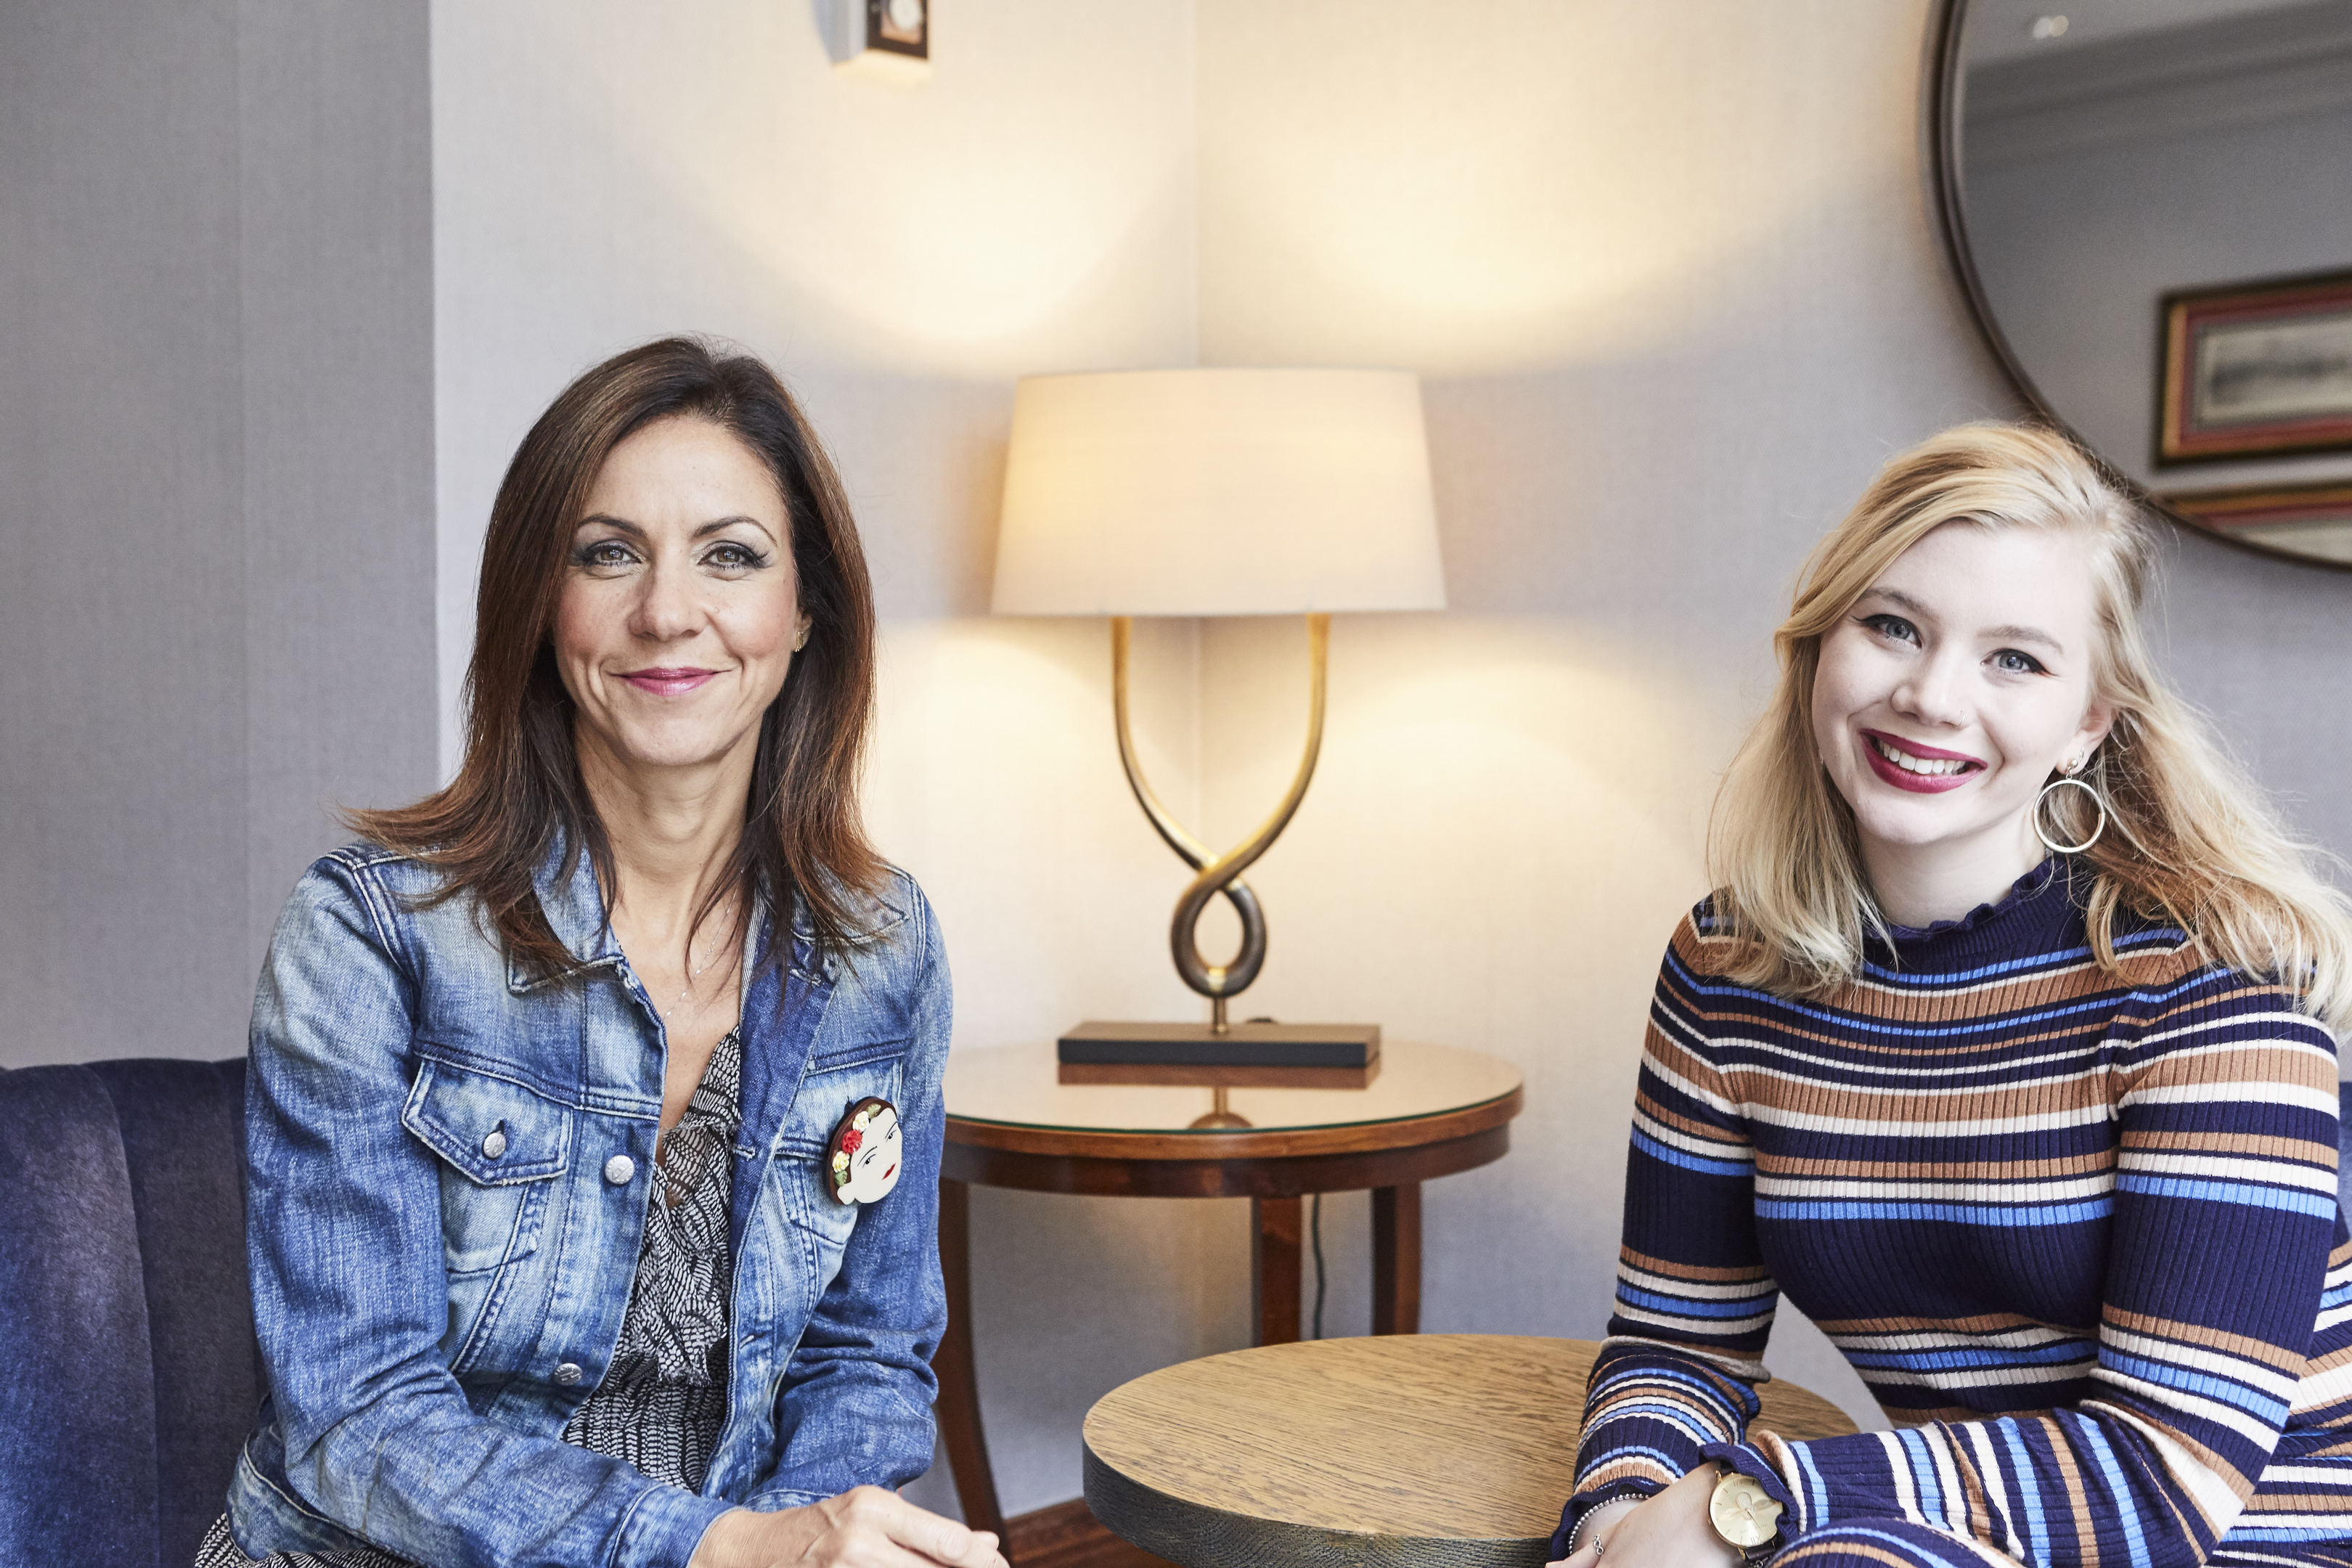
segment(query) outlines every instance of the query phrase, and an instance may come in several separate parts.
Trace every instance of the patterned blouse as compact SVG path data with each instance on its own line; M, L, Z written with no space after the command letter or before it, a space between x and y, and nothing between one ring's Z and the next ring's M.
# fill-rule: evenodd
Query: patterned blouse
M656 1153L659 1201L648 1205L640 1255L615 1352L604 1378L561 1433L562 1439L594 1453L625 1460L654 1479L697 1490L703 1479L727 1410L728 1342L732 1268L728 1220L731 1185L730 1147L740 1120L740 1027L720 1041L678 1125L659 1136ZM377 1548L360 1547L326 1553L282 1552L253 1560L237 1548L226 1513L216 1520L199 1546L194 1568L418 1568L411 1561Z

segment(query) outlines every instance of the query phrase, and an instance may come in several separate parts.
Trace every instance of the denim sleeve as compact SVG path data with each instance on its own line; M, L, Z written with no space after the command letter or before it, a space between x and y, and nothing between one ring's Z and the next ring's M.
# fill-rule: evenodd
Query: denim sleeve
M448 1313L438 1181L432 1155L400 1122L410 1078L416 976L402 951L387 895L375 879L331 857L310 868L282 913L260 981L251 1034L247 1136L248 1247L256 1319L292 1490L306 1509L363 1538L436 1568L505 1568L511 1564L593 1563L625 1568L677 1568L725 1505L652 1482L631 1466L548 1437L525 1436L476 1415L439 1352Z
M909 1005L912 1026L899 1109L907 1136L905 1170L889 1197L863 1210L846 1245L841 1268L823 1295L786 1369L777 1411L779 1460L748 1501L762 1511L805 1505L867 1483L895 1489L926 1472L933 1459L935 1429L931 1407L938 1385L929 1363L945 1329L946 1306L937 1244L938 1189L945 1120L941 1083L951 1027L952 986L934 917L917 894L921 944Z

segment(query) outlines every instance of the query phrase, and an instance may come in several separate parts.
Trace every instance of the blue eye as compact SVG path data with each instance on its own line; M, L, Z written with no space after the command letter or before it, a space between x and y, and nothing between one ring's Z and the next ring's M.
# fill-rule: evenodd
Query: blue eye
M1903 617L1889 614L1875 614L1860 617L1860 624L1879 636L1893 640L1916 644L1919 639L1916 627Z
M2008 673L2018 674L2037 674L2044 672L2046 667L2032 656L2016 649L2001 649L1993 656L1992 661L1997 668Z

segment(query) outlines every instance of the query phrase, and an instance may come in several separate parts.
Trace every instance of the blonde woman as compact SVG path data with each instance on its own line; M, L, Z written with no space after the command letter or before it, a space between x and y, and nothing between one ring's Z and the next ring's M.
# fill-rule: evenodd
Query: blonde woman
M1616 1310L1589 1391L1578 1483L1552 1554L1581 1568L1692 1568L1772 1557L1808 1568L2024 1563L2117 1568L2352 1563L2352 1248L2336 1205L2337 1088L2333 1034L2352 1014L2352 932L2345 908L2153 669L2137 621L2151 563L2146 526L2079 452L2048 432L1984 424L1948 431L1894 460L1814 553L1778 643L1780 686L1722 786L1713 848L1719 890L1676 931L1654 995L1634 1121ZM1898 1430L1801 1443L1748 1427L1777 1297L1784 1290L1840 1344Z

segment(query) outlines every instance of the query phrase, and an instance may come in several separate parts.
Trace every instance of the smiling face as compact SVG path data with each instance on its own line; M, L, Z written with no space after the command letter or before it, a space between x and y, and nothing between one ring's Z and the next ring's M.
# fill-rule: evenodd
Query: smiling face
M766 464L734 435L704 418L678 416L656 421L615 445L599 471L572 539L551 637L560 674L576 706L582 759L628 773L704 766L734 758L747 766L762 714L782 688L792 655L809 625L800 611L785 503Z
M2081 534L2027 527L1990 529L1960 521L1937 527L1899 556L1822 639L1811 707L1814 739L1828 776L1853 810L1864 861L1891 919L1913 924L1952 916L1997 892L2042 858L2029 816L2053 771L2087 759L2114 717L2092 689L2097 612L2089 544ZM1924 886L1969 888L1959 908L1918 909Z

